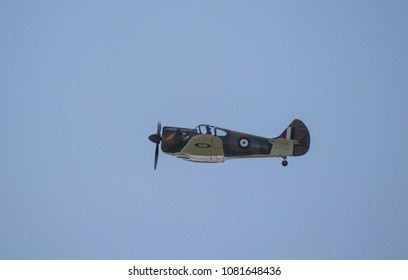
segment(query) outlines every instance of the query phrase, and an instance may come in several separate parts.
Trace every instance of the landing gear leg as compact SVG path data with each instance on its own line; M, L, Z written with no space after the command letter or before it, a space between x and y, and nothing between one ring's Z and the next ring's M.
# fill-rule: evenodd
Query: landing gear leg
M283 157L282 166L286 167L288 164L288 160L287 162L286 157Z

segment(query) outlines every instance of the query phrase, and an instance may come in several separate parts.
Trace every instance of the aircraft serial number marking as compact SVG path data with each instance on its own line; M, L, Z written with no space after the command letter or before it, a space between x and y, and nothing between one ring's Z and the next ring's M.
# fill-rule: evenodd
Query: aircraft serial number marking
M269 148L268 147L267 145L253 144L252 143L252 147L256 149L261 149L265 150Z

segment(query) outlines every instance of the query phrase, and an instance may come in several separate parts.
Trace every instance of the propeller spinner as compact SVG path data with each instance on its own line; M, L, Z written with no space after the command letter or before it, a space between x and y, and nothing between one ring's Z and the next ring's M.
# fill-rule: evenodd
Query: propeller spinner
M161 141L161 124L162 123L158 122L157 127L157 133L149 136L149 140L156 144L155 154L154 163L154 168L156 171L158 159L159 153L159 145Z

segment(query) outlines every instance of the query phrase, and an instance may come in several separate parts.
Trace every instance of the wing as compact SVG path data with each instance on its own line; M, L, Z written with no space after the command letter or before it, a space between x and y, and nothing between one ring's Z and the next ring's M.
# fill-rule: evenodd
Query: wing
M210 135L201 134L193 137L180 152L176 154L176 156L184 159L193 161L202 162L224 162L224 151L222 141L219 137Z

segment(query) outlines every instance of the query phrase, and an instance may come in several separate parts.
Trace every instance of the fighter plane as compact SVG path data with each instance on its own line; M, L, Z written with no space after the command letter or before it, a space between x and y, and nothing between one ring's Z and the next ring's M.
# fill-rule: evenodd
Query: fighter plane
M149 136L149 140L156 144L154 163L154 169L156 169L158 160L160 142L162 152L185 160L194 162L221 163L228 159L245 158L274 157L279 157L283 159L282 163L283 167L288 165L287 156L302 156L308 152L310 144L310 134L307 127L301 120L295 119L278 137L272 138L263 137L240 132L205 124L199 125L193 129L189 128L172 127L166 126L162 129L160 121L157 125L157 132Z

